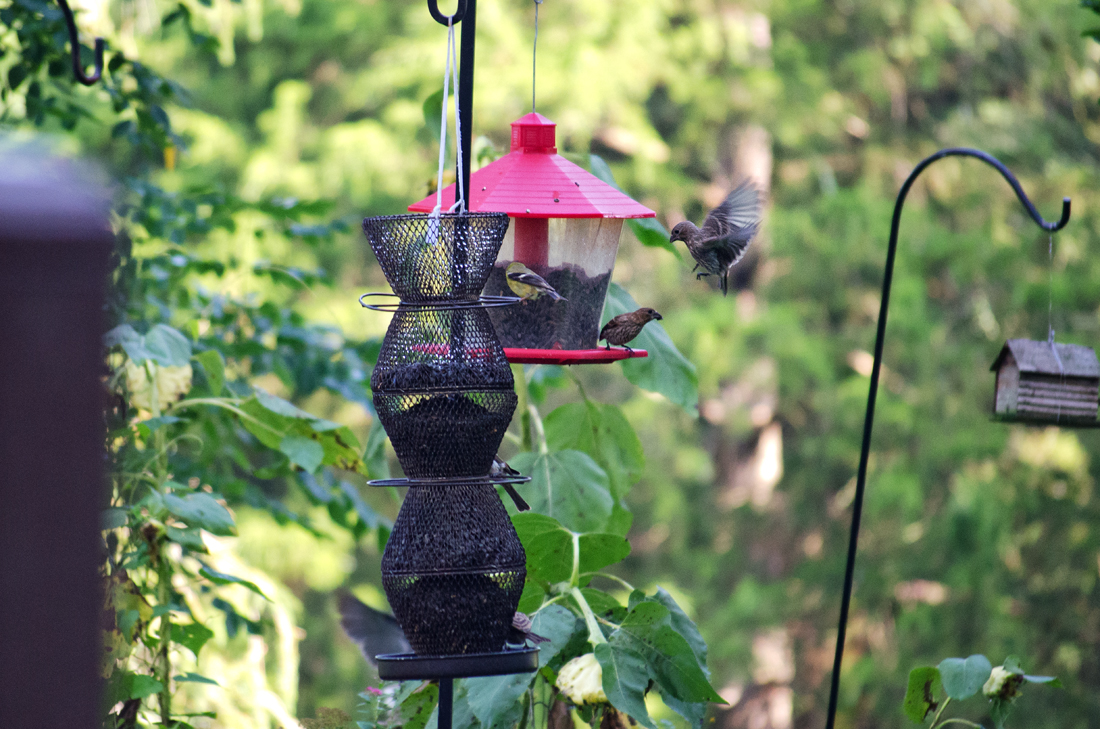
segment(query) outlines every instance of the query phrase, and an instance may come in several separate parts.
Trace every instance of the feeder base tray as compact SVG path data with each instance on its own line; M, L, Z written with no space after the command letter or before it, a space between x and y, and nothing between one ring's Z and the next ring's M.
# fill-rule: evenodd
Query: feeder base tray
M629 351L624 348L610 348L600 347L593 349L568 350L514 348L505 347L504 352L509 364L542 364L563 365L586 364L603 364L626 359L648 357L648 352L643 349L633 349Z
M517 650L446 656L423 656L411 653L401 654L384 654L376 656L379 678L383 680L428 680L531 673L538 669L539 648L525 648Z

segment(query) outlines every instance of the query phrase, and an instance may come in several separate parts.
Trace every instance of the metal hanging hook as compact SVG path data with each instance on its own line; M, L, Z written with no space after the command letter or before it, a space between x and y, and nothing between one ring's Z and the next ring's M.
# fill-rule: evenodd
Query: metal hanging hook
M430 13L435 20L442 25L456 24L462 21L465 17L467 5L467 0L459 0L455 13L449 16L442 14L439 10L437 0L427 0L428 8Z
M86 86L94 85L101 78L104 64L105 39L98 37L95 40L94 55L95 71L91 76L85 75L80 57L80 45L74 15L66 0L57 0L64 15L70 40L72 57L72 64L75 77L82 84Z

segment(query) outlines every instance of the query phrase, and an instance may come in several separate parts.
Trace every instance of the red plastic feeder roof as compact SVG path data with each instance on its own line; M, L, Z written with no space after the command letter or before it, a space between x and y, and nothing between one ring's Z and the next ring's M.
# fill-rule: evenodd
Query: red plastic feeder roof
M555 144L555 123L539 114L533 112L512 123L511 152L507 155L472 174L469 210L473 212L503 212L518 218L637 218L656 217L654 212L558 154ZM410 206L410 212L431 212L437 202L434 194ZM454 204L455 188L453 184L443 189L443 208Z
M586 364L603 364L630 358L639 358L648 357L648 351L640 349L635 349L628 351L624 348L601 348L581 350L567 350L512 348L505 347L504 352L509 363L516 364L542 364L563 365Z

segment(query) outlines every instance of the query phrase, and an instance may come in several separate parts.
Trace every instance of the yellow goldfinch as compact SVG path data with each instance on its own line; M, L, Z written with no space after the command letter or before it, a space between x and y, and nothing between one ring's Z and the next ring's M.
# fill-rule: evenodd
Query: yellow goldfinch
M514 260L506 269L506 278L509 288L517 295L526 300L534 300L543 295L548 295L553 301L562 301L567 300L540 276L529 269L522 263Z

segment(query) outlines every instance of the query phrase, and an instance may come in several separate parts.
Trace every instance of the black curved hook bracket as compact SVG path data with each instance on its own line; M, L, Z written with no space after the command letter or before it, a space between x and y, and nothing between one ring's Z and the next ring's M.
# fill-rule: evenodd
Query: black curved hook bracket
M440 24L446 26L459 23L464 19L466 12L467 4L467 0L459 0L455 13L449 16L442 14L439 10L437 0L427 0L428 9L432 17Z
M94 51L95 57L95 72L90 76L85 74L81 63L80 52L81 47L79 42L77 30L73 13L66 0L57 0L64 15L70 39L74 75L80 83L86 86L94 85L101 78L104 64L105 42L103 38L96 38Z
M900 189L893 214L885 267L872 370L853 508L845 574L826 725L826 729L833 729L837 710L840 676L854 577L855 563L871 442L875 406L880 375L888 310L902 208L908 193L917 178L929 165L942 158L956 156L976 158L997 169L1010 185L1034 222L1044 230L1052 232L1062 229L1070 220L1071 202L1069 197L1063 198L1061 217L1057 222L1049 222L1044 219L1024 192L1018 180L1006 166L994 157L980 150L969 148L946 148L924 159L914 168Z

